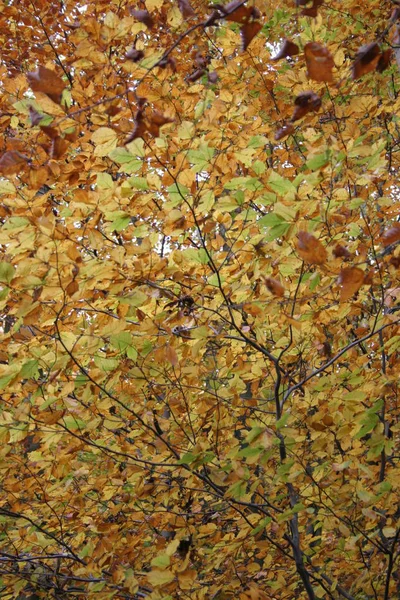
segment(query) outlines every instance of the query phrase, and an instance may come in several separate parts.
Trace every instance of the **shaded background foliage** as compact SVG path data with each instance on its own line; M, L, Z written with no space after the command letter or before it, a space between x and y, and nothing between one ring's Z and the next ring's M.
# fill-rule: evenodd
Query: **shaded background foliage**
M229 598L252 599L335 598L388 600L399 594L399 531L398 280L400 227L398 177L399 112L397 51L399 11L395 2L372 0L364 5L333 0L233 2L225 6L194 0L147 0L135 6L123 1L79 2L3 1L0 14L1 63L0 262L2 330L0 346L1 414L0 587L3 598Z

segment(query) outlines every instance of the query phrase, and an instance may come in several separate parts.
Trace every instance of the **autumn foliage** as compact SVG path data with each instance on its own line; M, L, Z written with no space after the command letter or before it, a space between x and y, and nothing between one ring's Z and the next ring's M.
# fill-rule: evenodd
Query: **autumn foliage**
M283 600L304 599L392 600L400 595L400 404L400 290L399 87L400 5L388 0L325 0L235 0L227 4L197 0L86 1L8 0L0 6L0 124L0 301L2 324L0 339L0 597L6 599L68 598L176 600Z

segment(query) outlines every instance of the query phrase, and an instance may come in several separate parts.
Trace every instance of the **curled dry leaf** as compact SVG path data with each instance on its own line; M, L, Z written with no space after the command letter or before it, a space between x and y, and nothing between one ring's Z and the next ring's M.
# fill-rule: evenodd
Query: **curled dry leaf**
M184 18L189 18L195 15L195 12L190 4L188 0L177 0L178 7Z
M351 298L360 288L364 282L364 272L357 267L347 267L349 268L342 269L340 273L337 281L339 285L340 289L340 302L343 302Z
M293 115L291 120L294 121L298 120L304 116L308 113L312 111L314 112L318 111L321 106L321 99L318 95L311 91L303 92L298 95L295 100L295 107Z
M61 101L62 93L66 86L62 79L53 71L44 67L39 66L37 70L33 72L28 72L27 75L28 82L33 92L40 92L45 94L53 101L59 104Z
M129 9L131 15L140 22L144 24L150 29L152 29L154 25L154 20L153 18L147 10L143 10Z
M352 76L353 80L357 79L366 74L376 69L379 59L381 52L378 43L372 41L372 43L362 46L358 51L355 59L352 66Z
M286 123L280 128L275 132L274 139L277 141L291 134L294 130L294 126L293 124L289 122L290 123Z
M4 175L8 175L13 174L19 172L26 166L29 161L28 157L16 150L12 150L4 153L0 158L0 173Z
M259 32L262 28L261 22L257 21L250 21L241 26L240 32L242 43L242 51L245 51L251 42L254 38Z
M269 277L265 279L265 283L267 288L270 292L276 296L281 297L284 295L285 289L283 285L277 280Z
M327 257L327 253L325 248L319 240L315 238L312 234L304 231L300 231L298 235L297 250L300 257L306 262L310 264L314 264L321 265L326 261Z
M381 239L381 243L383 247L386 247L400 240L400 223L394 223L394 225L388 229L382 234Z
M275 61L277 61L281 59L289 56L290 57L299 54L299 48L297 44L288 39L285 39L277 54L270 60Z
M310 42L305 45L304 50L307 69L307 74L309 78L319 82L333 82L333 77L332 70L334 66L334 61L332 56L328 49L324 46L315 42Z

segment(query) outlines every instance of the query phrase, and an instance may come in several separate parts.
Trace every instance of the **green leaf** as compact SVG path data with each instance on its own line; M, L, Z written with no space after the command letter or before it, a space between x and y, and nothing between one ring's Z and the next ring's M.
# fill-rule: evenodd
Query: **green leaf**
M258 220L258 224L262 226L273 227L277 225L282 225L280 224L285 223L284 218L279 215L276 213L272 212L262 217Z
M128 181L129 185L133 188L141 190L148 190L149 188L146 178L142 177L132 177L128 179Z
M99 356L95 356L94 361L97 367L106 372L111 371L112 371L118 367L119 362L117 359L113 358L108 358Z
M296 191L296 188L291 181L283 177L273 170L268 181L268 185L272 190L274 192L280 196L284 196L288 195L293 199Z
M123 230L131 224L131 217L128 215L123 215L125 216L120 216L115 219L112 223L112 227L113 231L119 232Z
M15 194L16 190L14 184L6 179L0 178L0 195L5 194Z
M130 346L132 345L132 337L130 333L126 331L123 331L119 333L110 337L110 341L113 346L120 351L123 352Z
M4 282L9 284L12 280L14 276L15 270L14 266L8 262L0 262L0 282Z
M25 379L30 378L35 378L38 373L38 368L39 362L36 358L31 360L27 361L23 366L20 372L20 374L21 378Z
M158 556L151 560L151 565L155 567L162 568L160 569L167 568L170 564L171 560L169 555L165 554L163 554Z
M136 157L141 154L134 154L123 147L117 147L108 154L109 158L121 166L120 171L128 173L132 173L138 171L142 166L142 161Z
M189 452L185 454L178 460L178 464L187 465L188 465L194 462L196 459L198 455L191 452Z

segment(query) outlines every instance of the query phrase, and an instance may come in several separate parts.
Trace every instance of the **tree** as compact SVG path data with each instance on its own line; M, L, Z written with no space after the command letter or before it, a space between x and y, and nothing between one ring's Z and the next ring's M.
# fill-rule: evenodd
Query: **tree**
M0 162L1 233L0 298L3 323L0 351L1 416L0 584L2 598L111 598L280 600L298 598L392 599L400 593L399 544L399 266L399 106L398 57L400 11L396 2L372 0L363 4L334 0L238 1L210 6L201 0L91 1L86 2L23 0L3 3L1 15L1 123L4 134Z

